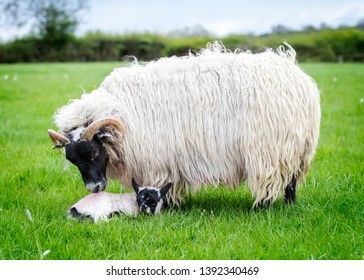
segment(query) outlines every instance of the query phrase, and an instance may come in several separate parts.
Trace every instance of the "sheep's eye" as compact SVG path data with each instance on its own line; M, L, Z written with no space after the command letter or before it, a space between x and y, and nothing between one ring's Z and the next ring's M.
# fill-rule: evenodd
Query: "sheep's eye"
M93 150L91 155L91 159L94 160L98 158L100 154L101 153L97 150Z

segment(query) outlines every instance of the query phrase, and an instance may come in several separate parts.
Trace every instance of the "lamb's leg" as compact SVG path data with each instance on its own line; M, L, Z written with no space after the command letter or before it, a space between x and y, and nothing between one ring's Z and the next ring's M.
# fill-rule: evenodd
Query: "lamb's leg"
M90 215L82 214L82 213L78 211L76 207L72 207L67 211L69 212L67 212L70 217L79 219L81 220L85 220L89 219L93 220L94 218Z
M88 219L94 220L96 222L100 220L107 220L109 215L112 211L111 202L110 197L105 193L93 193L83 198L71 207L68 211L68 215L71 217L83 220Z
M294 176L291 181L287 186L285 190L285 203L294 203L296 199L296 179Z

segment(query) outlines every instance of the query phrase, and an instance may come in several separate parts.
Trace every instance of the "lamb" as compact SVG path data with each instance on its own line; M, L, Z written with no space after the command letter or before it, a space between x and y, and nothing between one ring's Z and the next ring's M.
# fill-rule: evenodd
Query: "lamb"
M162 208L166 206L166 202L165 198L167 193L173 184L169 183L165 186L160 189L160 190L156 188L148 186L140 187L133 178L132 181L132 185L137 195L136 198L137 204L138 202L139 211L144 212L150 214L159 214Z
M123 214L127 216L137 216L139 212L156 215L160 213L165 204L165 196L173 184L170 183L160 189L149 186L139 186L132 178L132 184L136 194L130 193L118 194L102 192L94 193L90 194L82 199L72 206L70 208L67 213L70 217L83 219L90 218L96 222L101 221L106 221L111 217L115 215Z
M82 199L72 206L70 208L67 213L70 217L84 219L89 218L97 222L102 221L106 221L114 215L123 214L127 216L137 216L139 211L137 203L135 194L131 193L118 194L112 193L102 192L97 193L92 193Z
M294 202L296 197L296 187L304 178L313 159L318 141L320 121L320 97L316 83L296 65L296 52L289 45L255 54L238 50L231 52L218 43L212 43L196 54L191 53L183 57L162 58L144 65L136 63L128 67L116 68L103 82L99 88L59 109L54 116L59 133L49 129L49 135L57 148L65 147L67 159L78 167L86 187L91 193L106 190L107 178L118 179L125 186L131 188L131 178L144 185L160 186L172 181L173 187L167 196L168 202L177 206L182 204L185 192L197 192L201 186L222 184L232 188L246 182L254 198L253 207L271 204L284 194L286 202Z

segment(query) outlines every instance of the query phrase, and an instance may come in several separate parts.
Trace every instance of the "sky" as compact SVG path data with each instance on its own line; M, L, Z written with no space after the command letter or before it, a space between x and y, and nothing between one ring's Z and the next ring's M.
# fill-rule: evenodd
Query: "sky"
M85 13L85 17L77 30L77 35L82 35L89 31L99 30L107 33L116 34L147 31L165 34L188 27L201 26L212 34L221 37L234 33L246 34L252 33L257 35L270 32L273 26L281 24L289 28L299 30L308 25L319 27L322 22L332 27L337 27L341 25L354 25L364 18L364 0L306 0L302 1L286 0L277 0L273 1L263 0L152 0L89 0L89 10ZM20 30L10 27L4 28L1 24L0 29L0 40L7 40L26 34L30 29L29 25Z

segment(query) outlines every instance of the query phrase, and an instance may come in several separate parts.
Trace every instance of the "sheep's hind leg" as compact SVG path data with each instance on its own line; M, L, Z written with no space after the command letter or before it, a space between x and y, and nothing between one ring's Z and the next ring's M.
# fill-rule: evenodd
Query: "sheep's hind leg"
M285 198L284 196L285 203L294 203L296 199L296 179L294 176L291 181L287 186L285 190Z
M271 205L271 200L269 199L265 201L263 200L259 201L256 205L256 208L260 209L269 208Z

